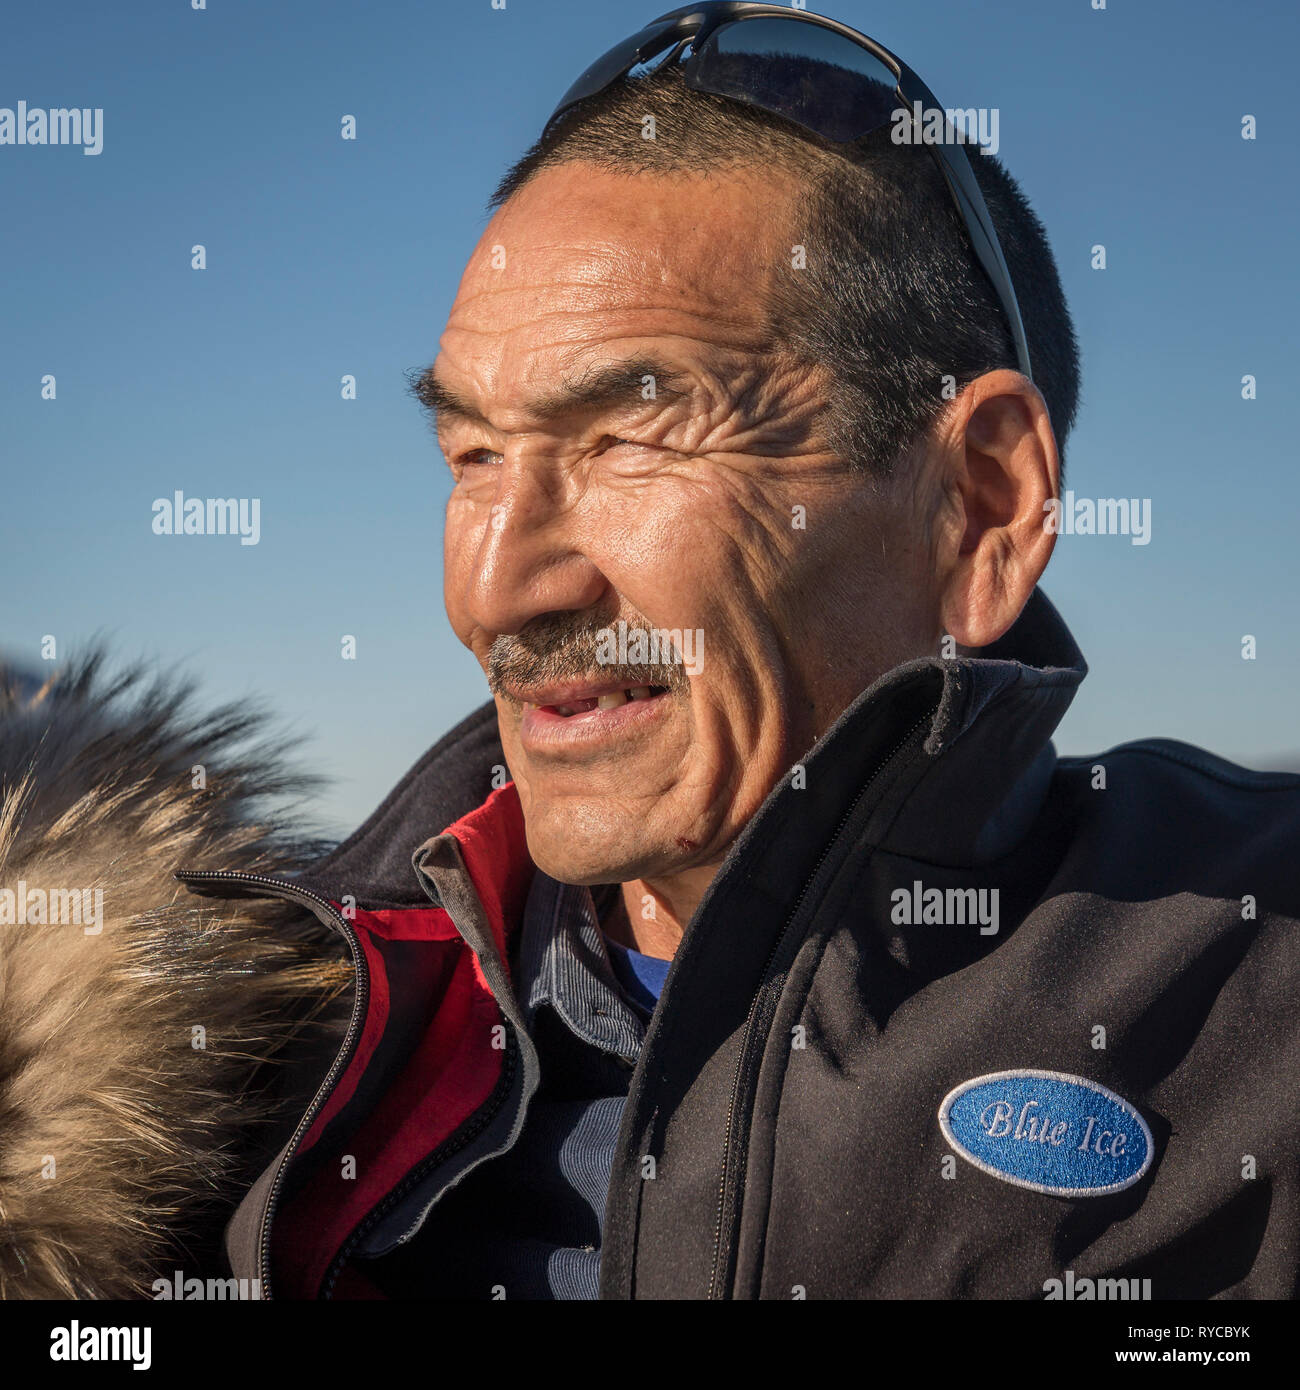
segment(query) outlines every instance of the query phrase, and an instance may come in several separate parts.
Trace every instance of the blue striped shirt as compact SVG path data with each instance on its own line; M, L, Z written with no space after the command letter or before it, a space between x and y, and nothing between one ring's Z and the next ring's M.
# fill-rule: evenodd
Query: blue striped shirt
M544 1134L554 1141L554 1127L564 1131L557 1154L560 1177L592 1210L599 1234L629 1077L645 1036L645 1011L637 1008L619 983L590 889L561 884L538 871L535 875L525 911L518 967L519 992L540 1059L542 1084L517 1145L527 1154L536 1144L537 1162L547 1163L552 1145L538 1139ZM573 1245L557 1244L547 1263L547 1283L555 1299L594 1299L599 1295L599 1239ZM549 1009L582 1044L624 1064L620 1072L571 1065L563 1046L546 1048L547 1032L537 1026L539 1013ZM552 1098L547 1071L565 1067L586 1076L589 1084L572 1099L559 1101ZM563 1201L556 1205L557 1234L564 1228ZM613 1081L623 1083L609 1094Z

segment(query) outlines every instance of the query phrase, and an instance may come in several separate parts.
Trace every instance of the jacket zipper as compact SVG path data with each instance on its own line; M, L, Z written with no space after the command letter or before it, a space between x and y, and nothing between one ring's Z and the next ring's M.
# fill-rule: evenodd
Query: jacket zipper
M734 1274L730 1269L746 1159L735 1131L741 1096L756 1084L771 1020L785 983L784 953L805 900L824 865L873 784L902 751L914 742L918 732L933 721L933 710L919 720L879 764L858 793L831 836L804 885L766 961L760 983L749 1009L733 1078L722 1148L722 1169L715 1226L715 1249L707 1299L727 1299ZM759 1030L760 1014L765 1023Z
M300 1142L311 1126L351 1059L367 1013L369 993L369 974L355 934L343 916L328 900L313 892L267 876L234 871L178 871L174 877L187 884L214 881L248 883L269 889L272 896L298 902L325 916L324 920L342 935L351 952L356 990L352 1014L342 1043L334 1061L284 1150L271 1186L262 1215L258 1251L258 1273L262 1298L269 1301L272 1297L270 1274L270 1234L273 1215L288 1168Z
M517 1064L518 1050L514 1027L506 1020L508 1042L500 1076L489 1099L434 1151L416 1165L388 1195L359 1223L331 1263L321 1284L320 1299L330 1300L338 1277L355 1249L380 1220L432 1172L445 1163L478 1136L500 1109L512 1087ZM420 1223L403 1237L408 1240Z
M359 1223L331 1263L322 1282L319 1298L330 1300L338 1277L352 1253L374 1227L429 1175L470 1144L487 1126L499 1111L513 1088L519 1053L516 1026L499 1007L503 1024L506 1028L507 1046L500 1074L489 1098L455 1131L412 1169ZM426 893L434 903L441 907L442 903L432 883L423 871L417 875ZM423 1222L422 1217L401 1239L408 1241Z

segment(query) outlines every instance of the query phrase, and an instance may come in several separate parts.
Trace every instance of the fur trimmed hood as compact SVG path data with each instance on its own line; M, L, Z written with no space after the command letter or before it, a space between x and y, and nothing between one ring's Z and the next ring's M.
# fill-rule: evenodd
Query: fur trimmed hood
M282 822L262 812L266 799L303 794L312 782L285 769L286 743L270 741L262 715L235 706L195 716L189 686L132 674L110 680L97 653L28 695L0 672L0 1298L135 1297L172 1272L213 1273L221 1228L282 1118L276 1062L298 1047L328 1048L341 1032L353 975L340 946L313 917L283 903L198 901L173 881L172 870L200 861L237 863L253 872L282 872L315 858L322 846L292 840Z

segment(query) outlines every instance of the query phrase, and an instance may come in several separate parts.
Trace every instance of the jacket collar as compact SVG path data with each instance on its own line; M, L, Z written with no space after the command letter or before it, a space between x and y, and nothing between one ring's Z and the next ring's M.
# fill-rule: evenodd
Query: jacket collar
M1082 654L1053 604L1036 588L1018 621L1000 641L981 650L979 655L951 659L929 658L899 666L862 694L824 738L827 745L855 738L873 720L875 708L887 691L912 683L937 683L938 698L922 750L933 771L918 782L878 844L888 852L950 866L985 864L1006 854L1025 835L1041 807L1057 760L1050 740L1088 670Z

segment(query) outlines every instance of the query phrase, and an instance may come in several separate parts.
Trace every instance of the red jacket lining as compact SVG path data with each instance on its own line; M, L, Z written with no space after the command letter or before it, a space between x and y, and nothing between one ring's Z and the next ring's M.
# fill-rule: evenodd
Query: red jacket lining
M402 989L403 980L389 977L380 945L385 941L424 942L442 958L434 962L436 984L426 998L416 1001L423 1029L408 1060L352 1136L331 1136L331 1153L300 1191L282 1205L274 1226L273 1282L277 1293L284 1297L315 1298L326 1271L356 1225L419 1163L448 1138L487 1101L499 1079L504 1052L492 1046L492 1029L503 1020L479 963L443 909L432 907L371 912L357 909L353 924L371 975L368 1011L353 1058L304 1140L300 1153L317 1143L353 1097L393 1017L410 1017L410 1010L393 1009L391 993ZM511 782L445 831L455 837L502 958L521 917L532 872L517 791Z

